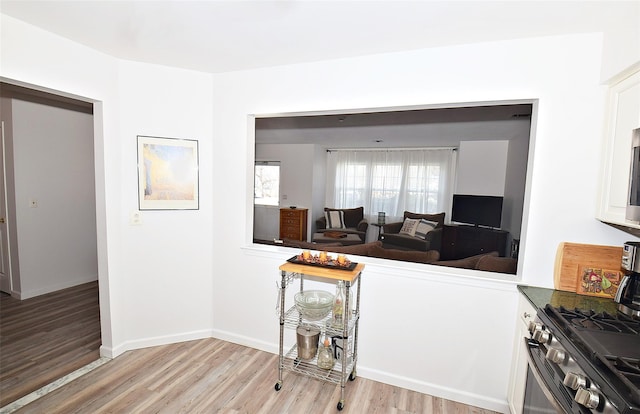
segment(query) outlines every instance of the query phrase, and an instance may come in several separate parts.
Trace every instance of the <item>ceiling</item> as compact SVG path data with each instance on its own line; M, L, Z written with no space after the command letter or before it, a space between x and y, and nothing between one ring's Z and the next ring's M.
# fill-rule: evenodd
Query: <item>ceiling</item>
M501 104L495 103L475 106L461 105L455 107L400 109L384 111L343 114L281 116L257 118L255 122L255 143L260 144L312 144L327 148L382 148L457 147L461 141L504 140L529 140L530 127L533 110L533 102L523 103Z
M522 38L616 30L620 22L640 18L640 1L529 1L525 0L493 1L486 0L464 1L449 0L323 1L297 0L263 1L115 0L0 0L0 12L105 53L121 59L215 73L419 49ZM444 145L453 140L491 139L520 135L524 125L528 128L530 116L518 118L523 108L513 105L488 108L458 108L451 110L394 111L389 113L285 117L259 119L256 123L256 143L312 143L332 147L372 147Z
M428 1L319 1L297 0L265 1L156 1L150 0L120 1L86 0L66 1L0 0L0 12L121 59L157 64L215 73L391 52L529 37L605 31L625 16L639 13L639 1Z

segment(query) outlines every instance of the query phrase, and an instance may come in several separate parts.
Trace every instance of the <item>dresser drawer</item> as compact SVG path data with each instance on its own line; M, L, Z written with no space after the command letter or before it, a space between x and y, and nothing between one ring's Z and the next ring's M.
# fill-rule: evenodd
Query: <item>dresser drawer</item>
M298 226L301 224L301 220L298 218L282 218L280 222L281 225Z
M280 236L281 239L286 239L297 240L304 241L302 240L301 240L299 232L292 232L290 233L281 231Z
M286 233L299 234L301 230L300 226L281 225L280 230L281 233Z
M282 209L281 211L280 209L281 217L282 218L299 218L301 214L304 210L300 209L301 210L295 209Z

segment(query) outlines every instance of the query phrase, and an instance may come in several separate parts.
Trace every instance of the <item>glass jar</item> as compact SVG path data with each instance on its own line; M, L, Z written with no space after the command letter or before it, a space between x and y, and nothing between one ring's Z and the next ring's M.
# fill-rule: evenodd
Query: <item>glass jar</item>
M318 351L317 363L318 367L324 369L329 370L333 368L335 362L329 339L325 338L324 342L324 346Z
M337 329L341 329L344 325L345 317L345 292L344 281L341 280L337 282L336 293L332 310L332 326Z

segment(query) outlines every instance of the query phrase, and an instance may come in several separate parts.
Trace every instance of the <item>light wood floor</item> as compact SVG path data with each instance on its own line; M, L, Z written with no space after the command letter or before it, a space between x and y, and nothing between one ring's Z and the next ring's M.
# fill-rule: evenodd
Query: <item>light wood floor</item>
M246 413L338 413L336 406L340 398L340 387L285 371L282 390L275 392L274 387L278 377L276 355L215 339L206 339L131 351L126 353L16 411L22 413ZM0 297L0 407L21 397L97 359L100 342L98 294L97 283L91 283L20 302L8 296ZM344 413L387 413L392 414L415 413L475 413L488 414L492 412L360 378L346 384Z
M274 386L278 378L276 355L212 338L132 351L128 352L24 407L15 413L245 413L249 414L264 413L338 413L336 406L340 398L340 387L288 372L284 373L282 390L276 392ZM412 413L487 413L491 412L368 380L362 377L347 383L345 394L345 406L341 413L387 413L391 414Z
M20 301L6 294L0 295L0 408L99 358L99 348L101 344L99 310L98 287L97 281Z

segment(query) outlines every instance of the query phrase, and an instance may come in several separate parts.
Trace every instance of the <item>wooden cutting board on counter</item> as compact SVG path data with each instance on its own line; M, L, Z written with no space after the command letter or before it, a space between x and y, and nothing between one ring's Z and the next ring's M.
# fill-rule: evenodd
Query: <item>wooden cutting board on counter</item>
M554 285L555 289L579 293L579 273L583 268L588 267L618 271L621 271L622 247L584 244L562 242L558 246L554 268Z

